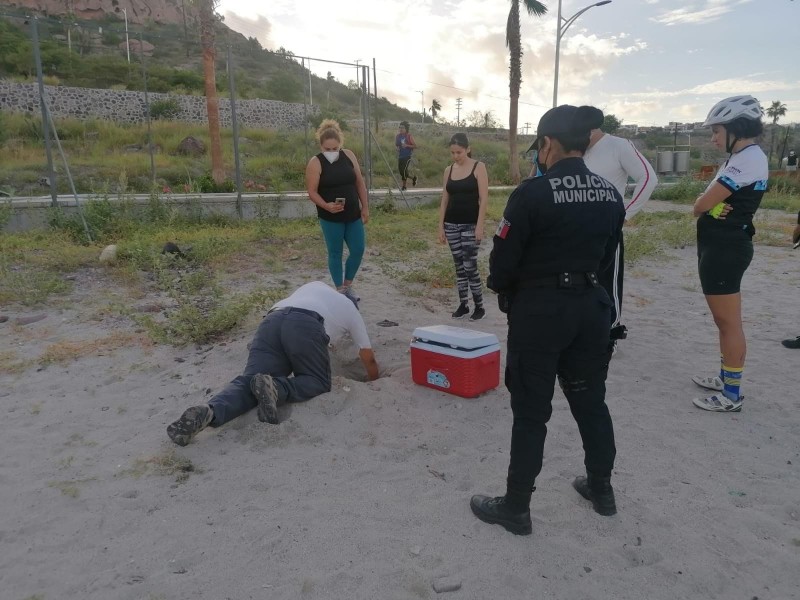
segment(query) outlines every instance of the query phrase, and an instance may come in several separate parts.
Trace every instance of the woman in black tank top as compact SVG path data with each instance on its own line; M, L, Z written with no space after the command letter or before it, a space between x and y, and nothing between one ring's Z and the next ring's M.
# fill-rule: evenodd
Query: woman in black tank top
M333 282L337 289L352 299L359 300L350 287L360 265L365 248L365 236L364 225L369 221L368 193L357 159L352 151L342 148L343 135L337 121L323 120L317 132L321 152L308 161L305 176L307 193L316 206L328 253L328 266ZM348 256L343 266L344 245L348 247Z
M472 321L481 319L485 314L483 306L481 280L477 265L477 253L483 234L486 212L488 204L488 175L484 164L471 158L469 143L466 135L458 132L450 139L450 151L454 163L444 170L443 191L439 215L439 243L449 243L456 270L456 280L459 297L459 306L452 314L453 318L460 319L469 314L468 298L471 291L475 307L470 317Z

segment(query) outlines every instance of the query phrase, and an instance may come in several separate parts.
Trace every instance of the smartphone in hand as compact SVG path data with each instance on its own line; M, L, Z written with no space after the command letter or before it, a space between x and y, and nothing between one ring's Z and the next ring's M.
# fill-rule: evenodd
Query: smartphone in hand
M346 199L342 197L339 197L335 198L335 203L338 204L345 204L345 201Z

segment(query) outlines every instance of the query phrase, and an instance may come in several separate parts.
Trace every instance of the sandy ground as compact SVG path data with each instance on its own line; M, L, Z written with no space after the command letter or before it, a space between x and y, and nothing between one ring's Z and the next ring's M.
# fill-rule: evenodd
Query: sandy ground
M716 332L698 285L693 246L637 265L627 275L626 320L630 332L611 364L607 398L615 422L618 456L614 478L619 514L600 518L569 484L583 470L581 442L562 393L556 392L542 470L532 502L533 536L518 537L474 519L467 504L472 493L503 493L512 415L504 388L467 400L412 384L408 348L414 327L451 322L454 290L439 290L422 297L406 296L368 260L358 283L362 308L384 377L365 384L352 347L336 350L334 391L285 411L280 426L261 424L252 412L219 429L208 429L186 448L173 446L164 430L186 407L203 402L241 370L259 316L212 346L176 348L138 343L135 337L123 348L0 378L0 598L5 599L388 599L448 597L470 599L800 599L800 400L790 372L800 366L800 352L783 349L779 340L798 334L798 254L787 248L759 246L742 288L749 356L745 377L746 406L741 414L711 414L693 408L691 374L715 374L718 364ZM131 335L134 327L124 319L104 315L92 304L93 292L106 285L100 270L82 276L69 309L3 310L12 320L0 325L2 345L34 359L53 343ZM468 326L507 338L504 318L489 296L487 319ZM461 582L458 591L438 595L431 585L442 577ZM326 278L324 271L292 274L291 284ZM24 327L13 321L39 312L48 316ZM377 327L384 318L400 323L398 327Z

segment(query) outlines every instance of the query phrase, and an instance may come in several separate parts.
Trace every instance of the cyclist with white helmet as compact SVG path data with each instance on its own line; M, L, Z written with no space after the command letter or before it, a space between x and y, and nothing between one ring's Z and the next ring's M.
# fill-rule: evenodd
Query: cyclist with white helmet
M729 156L705 191L695 201L693 213L698 218L697 227L698 266L702 289L719 331L721 366L719 377L692 377L696 385L715 391L710 397L693 399L693 403L701 409L718 412L739 412L743 406L740 386L746 353L746 342L742 325L740 283L753 257L752 237L755 232L753 217L767 188L768 170L767 157L755 141L763 131L762 110L757 100L748 94L723 99L711 109L704 124L712 127L712 143L728 152Z

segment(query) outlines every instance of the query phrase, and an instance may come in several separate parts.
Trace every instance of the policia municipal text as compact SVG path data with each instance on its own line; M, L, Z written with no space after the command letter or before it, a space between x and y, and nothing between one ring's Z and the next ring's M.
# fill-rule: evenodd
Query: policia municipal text
M611 300L599 282L597 273L611 265L626 215L621 197L613 184L587 170L582 157L589 143L590 108L562 105L547 112L538 123L538 163L543 176L522 182L511 195L494 239L487 286L499 294L501 311L507 312L509 327L505 384L511 395L513 424L506 494L500 497L472 496L472 513L485 522L499 524L516 535L532 533L529 505L534 484L542 466L543 450L556 376L569 404L583 441L587 477L578 477L572 485L603 516L617 513L610 478L616 454L612 421L605 400L605 384L610 356L609 338Z

